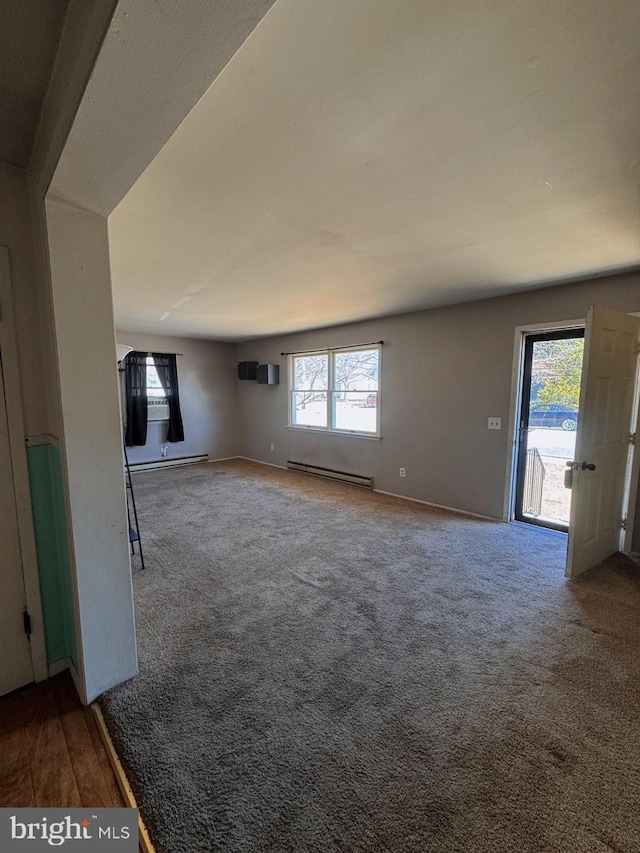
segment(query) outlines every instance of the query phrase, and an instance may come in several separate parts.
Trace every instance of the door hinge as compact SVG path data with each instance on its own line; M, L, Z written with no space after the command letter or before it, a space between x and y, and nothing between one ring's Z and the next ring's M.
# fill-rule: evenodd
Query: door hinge
M636 434L637 433L634 432L630 433L629 442L629 444L634 445L636 444Z
M627 519L625 516L623 519L622 517L620 524L620 528L624 531L628 530L627 529Z
M23 618L24 630L28 637L30 637L32 633L31 617L26 609L23 613Z

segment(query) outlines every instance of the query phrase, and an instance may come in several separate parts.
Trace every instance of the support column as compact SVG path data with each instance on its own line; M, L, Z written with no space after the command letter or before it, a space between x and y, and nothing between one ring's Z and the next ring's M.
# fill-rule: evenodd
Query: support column
M61 402L63 463L66 475L71 565L76 581L76 604L81 692L88 703L105 690L137 674L137 657L122 454L122 441L109 258L107 220L97 214L48 200L46 206L52 295Z

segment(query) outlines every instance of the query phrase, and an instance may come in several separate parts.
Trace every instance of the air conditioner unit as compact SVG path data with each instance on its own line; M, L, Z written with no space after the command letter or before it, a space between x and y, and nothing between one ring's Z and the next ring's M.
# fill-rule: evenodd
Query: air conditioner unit
M148 421L163 421L169 419L169 408L166 400L148 400Z

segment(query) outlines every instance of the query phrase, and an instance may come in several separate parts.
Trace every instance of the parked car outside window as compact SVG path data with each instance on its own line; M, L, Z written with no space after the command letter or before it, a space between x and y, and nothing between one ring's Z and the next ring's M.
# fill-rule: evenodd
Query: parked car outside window
M577 427L578 411L569 407L552 404L543 404L532 402L530 407L529 416L529 428L561 428L567 431L575 431Z

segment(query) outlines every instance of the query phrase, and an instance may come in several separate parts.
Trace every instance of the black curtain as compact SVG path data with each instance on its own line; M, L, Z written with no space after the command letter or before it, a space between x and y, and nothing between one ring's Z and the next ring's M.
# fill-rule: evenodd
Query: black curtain
M125 372L126 406L127 423L125 435L125 442L127 446L140 445L145 445L147 436L147 371L146 364L147 352L131 351L124 360Z
M171 442L184 441L184 432L179 400L177 366L177 359L175 354L152 353L156 369L168 403L169 413L169 423L166 441Z

